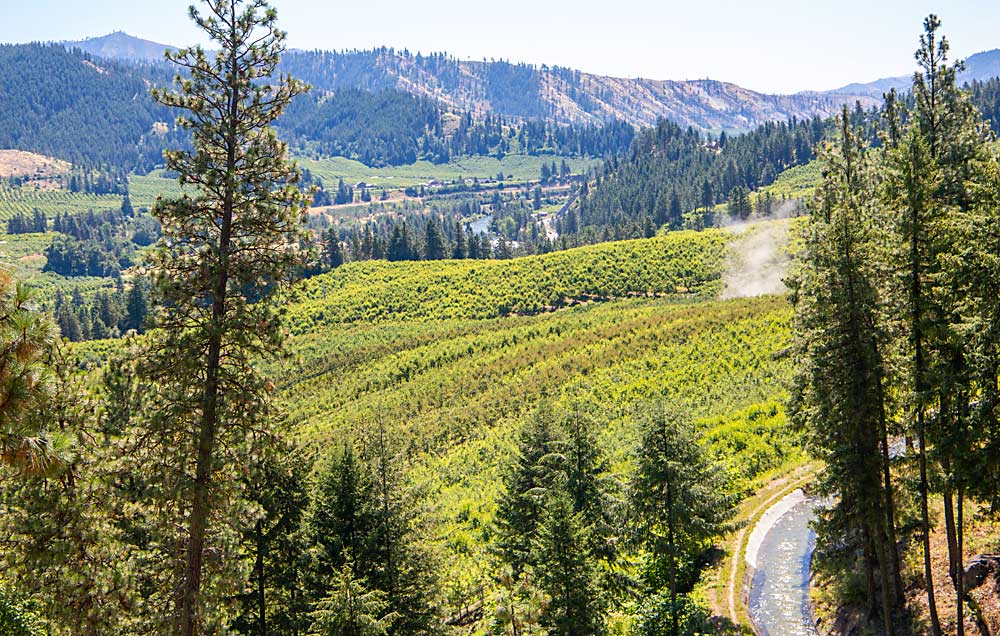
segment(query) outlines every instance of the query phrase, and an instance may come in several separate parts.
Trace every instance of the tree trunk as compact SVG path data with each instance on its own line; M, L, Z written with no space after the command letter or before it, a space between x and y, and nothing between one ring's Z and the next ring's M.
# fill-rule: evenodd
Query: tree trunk
M957 496L956 560L956 601L957 623L957 636L964 636L965 632L964 617L965 594L964 585L964 560L962 552L964 548L964 495L963 488L959 485Z
M918 424L918 436L920 480L921 519L923 527L923 534L922 538L925 584L928 601L928 608L930 616L932 636L941 636L941 629L936 606L931 564L930 532L931 532L928 507L928 486L925 433L923 411L919 410L917 414Z
M883 624L886 636L894 635L893 620L895 608L892 593L893 586L885 535L877 524L873 533L876 538L874 542L875 554L879 569Z
M884 495L885 517L885 526L889 563L892 577L893 593L893 610L903 607L905 601L904 596L904 590L901 575L901 565L898 547L898 541L895 526L895 500L891 476L891 459L888 435L886 424L883 399L881 403L880 429L881 455L881 464Z
M229 259L236 185L235 181L237 144L238 88L238 69L234 55L230 72L226 168L227 180L224 196L218 247L218 269L212 294L212 315L205 366L206 376L205 387L201 401L201 415L193 503L189 523L189 536L186 578L181 594L180 623L179 633L183 636L196 636L199 632L198 609L205 539L210 509L210 491L214 450L219 422L218 408L222 337L227 309L227 290L229 274ZM239 42L234 23L232 31L233 51Z
M866 598L866 620L871 621L874 617L878 608L878 592L875 574L876 562L873 546L873 539L867 523L864 523L862 528L863 540L863 549L864 571L867 591Z
M953 585L957 585L958 573L957 575L958 551L956 525L954 507L954 497L949 485L943 494L944 517L946 530L949 564L949 575ZM942 462L942 467L946 475L951 476L951 470L950 463L946 460Z
M667 492L667 512L668 534L668 569L671 609L671 636L679 636L679 623L677 603L676 560L675 531L674 533L673 511L672 490L668 485Z

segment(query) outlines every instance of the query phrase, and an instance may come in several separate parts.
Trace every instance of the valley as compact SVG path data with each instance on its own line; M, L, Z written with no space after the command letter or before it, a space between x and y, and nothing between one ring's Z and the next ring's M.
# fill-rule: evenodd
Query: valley
M186 50L125 34L0 48L0 636L786 636L988 636L1000 630L1000 425L1000 313L995 302L1000 282L1000 147L991 128L1000 118L1000 53L990 50L953 64L936 15L925 18L913 76L854 82L840 89L771 96L712 78L689 81L609 77L574 69L382 47L348 51L291 49L268 1L206 0L190 16L210 45Z

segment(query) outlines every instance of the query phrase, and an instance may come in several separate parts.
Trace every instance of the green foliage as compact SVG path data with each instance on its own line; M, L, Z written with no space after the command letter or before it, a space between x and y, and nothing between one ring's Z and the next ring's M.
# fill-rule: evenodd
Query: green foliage
M558 413L573 412L564 401L582 402L598 423L596 443L609 462L600 479L621 479L629 474L638 428L632 412L636 403L660 397L695 417L704 444L733 474L732 492L747 493L767 473L803 457L786 422L781 403L792 363L776 354L788 346L788 307L783 299L771 298L691 305L647 297L588 304L542 314L484 319L426 319L402 321L327 323L302 328L290 341L296 359L283 366L282 400L301 441L319 447L365 436L372 421L386 422L387 435L412 449L406 465L407 482L419 485L420 501L429 508L427 541L442 553L442 578L450 615L477 598L483 588L491 589L492 550L502 545L502 537L492 529L508 462L516 451L516 433L542 401L555 399ZM288 309L292 318L323 299L303 299ZM422 264L399 264L400 275ZM523 282L549 280L533 274ZM552 446L551 453L562 453L565 447ZM452 285L463 285L461 278L452 278Z
M494 178L498 173L512 175L511 182L524 182L537 180L541 166L551 161L550 157L544 157L510 154L501 159L479 156L455 157L448 163L437 165L428 161L418 161L410 165L382 168L369 167L360 162L341 157L319 159L299 158L300 164L328 184L336 184L339 178L351 184L360 181L387 188L425 185L432 181L447 181L477 178L483 180ZM574 173L582 173L601 164L600 160L572 158L567 160Z
M377 590L371 591L365 589L364 581L356 579L348 562L337 572L333 588L327 597L320 601L312 615L314 621L309 633L318 636L385 636L397 615L386 611L388 605L385 593Z
M0 590L0 633L4 636L43 636L43 631L37 624L34 614L18 604L8 592Z
M410 510L411 504L398 479L398 457L389 457L381 433L374 447L375 457L359 459L350 447L321 460L316 472L314 489L305 519L304 532L312 551L312 560L308 568L309 591L322 607L327 600L350 593L350 584L344 577L363 582L364 587L377 595L379 614L372 618L395 636L426 633L434 623L434 611L429 602L434 582L427 556L417 542ZM331 578L330 572L340 572L339 578Z
M733 516L738 498L730 493L729 476L722 465L714 460L699 441L692 423L682 415L667 411L663 403L650 403L641 416L642 440L636 452L636 470L631 489L631 499L636 537L648 557L643 575L648 589L654 593L662 590L669 594L670 628L665 632L673 636L681 636L682 606L681 595L690 591L698 576L697 560L714 539L726 531Z
M36 190L21 187L13 188L6 184L0 182L0 221L4 221L19 214L31 217L36 209L51 219L58 214L81 214L89 211L120 210L123 199L121 195L103 194L102 195L51 189Z
M577 302L642 295L690 296L703 297L713 295L718 288L727 242L725 234L715 233L688 234L603 245L507 261L459 261L406 263L366 262L346 264L330 274L312 279L303 286L301 297L304 301L288 312L292 331L303 332L318 324L456 318L487 318L515 314L535 314Z
M532 551L537 562L538 586L550 599L540 617L540 623L547 628L549 636L594 636L603 633L605 601L597 585L597 577L589 546L588 531L580 514L575 512L572 500L564 490L558 489L545 498L545 511L533 539Z
M51 321L34 307L30 288L22 283L15 282L5 270L0 269L0 467L5 465L29 473L43 473L51 470L54 459L50 446L51 442L43 427L33 416L33 412L50 392L51 373L46 361L56 339L56 331Z
M690 221L695 227L712 226L711 209L737 189L744 194L769 185L786 169L808 163L813 157L813 146L823 138L827 125L817 117L810 121L788 123L768 123L747 134L727 139L721 147L707 145L701 133L666 120L638 135L629 154L620 160L609 162L597 183L581 201L578 207L580 231L600 234L604 229L659 216L661 226L666 216L663 212L675 194L684 210L703 210ZM736 212L741 215L748 210L744 202Z
M236 560L227 558L228 540L216 536L215 524L230 529L238 499L220 495L228 489L241 490L234 477L253 455L253 443L268 432L269 388L256 368L259 360L281 352L282 332L278 324L275 294L289 285L305 259L299 250L306 199L297 186L299 172L287 159L285 147L271 127L294 97L307 87L284 74L274 84L268 83L284 50L285 33L276 27L276 12L265 3L212 0L204 15L192 8L190 17L219 50L210 54L198 47L167 53L178 69L175 91L153 90L157 102L183 111L177 122L192 135L193 149L165 152L167 168L180 176L182 197L158 201L152 213L163 226L163 239L150 257L157 309L139 373L161 404L136 433L157 440L155 448L172 466L161 475L160 520L184 546L183 564L173 563L174 633L194 636L227 619L224 604L238 578ZM204 559L210 550L220 550L223 558Z

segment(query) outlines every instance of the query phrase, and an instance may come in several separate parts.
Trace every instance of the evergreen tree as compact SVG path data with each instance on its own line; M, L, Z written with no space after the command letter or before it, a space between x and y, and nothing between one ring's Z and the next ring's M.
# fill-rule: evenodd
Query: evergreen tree
M876 198L860 131L852 130L846 105L840 120L840 135L837 150L824 154L824 180L814 204L796 292L797 353L800 364L791 416L806 430L812 451L825 462L820 484L827 494L839 496L836 504L825 511L824 531L830 544L845 546L847 552L863 555L859 568L865 573L869 617L881 610L885 634L894 634L894 616L904 600L896 544L894 495L890 478L885 359L886 336L878 327L881 299L878 293L877 253L872 232L876 224L871 204ZM846 572L858 566L849 559Z
M466 234L463 228L464 223L459 223L455 231L455 243L452 255L452 259L464 259L469 256L468 252Z
M691 588L695 580L692 562L707 548L710 541L725 532L735 511L736 500L728 491L724 470L707 456L689 423L658 404L652 404L642 416L642 440L637 453L637 466L632 489L632 502L639 543L651 557L645 576L647 586L654 591L665 589L669 595L668 612L670 636L681 636L681 617L682 603L677 597Z
M171 503L178 522L186 525L184 566L178 568L173 633L185 636L201 634L216 620L214 613L227 586L226 557L216 560L222 567L205 571L206 542L214 536L212 525L224 519L217 492L233 483L229 462L245 448L251 428L258 427L268 411L268 388L253 368L259 358L280 351L281 331L271 298L302 262L297 250L305 204L295 168L285 160L286 150L270 126L295 96L304 90L303 84L283 76L277 85L262 82L273 74L284 46L285 34L276 28L276 13L263 1L208 0L208 15L191 10L192 18L219 50L209 55L199 47L167 54L185 74L176 91L155 90L153 95L161 104L186 111L179 122L193 133L193 150L166 152L167 168L177 173L187 190L180 199L158 201L153 212L163 226L163 243L152 259L160 308L156 315L156 333L143 372L147 379L158 384L163 406L149 421L164 442L163 454L175 457L177 482L162 491L179 495Z
M318 636L385 636L398 615L387 612L388 604L383 591L366 589L364 581L356 578L349 563L337 571L333 587L329 595L320 601L312 614L313 623L309 633Z
M436 220L432 218L427 221L425 236L424 260L443 260L446 256L446 251L445 240L440 228Z
M12 466L30 473L39 473L49 470L58 457L51 449L52 437L40 427L32 412L49 393L51 374L45 362L47 355L57 338L54 326L48 318L33 306L32 294L28 287L13 280L7 271L0 268L0 465Z
M502 559L512 567L514 577L520 576L526 566L534 565L531 547L531 538L535 533L542 518L546 494L553 481L553 456L562 438L552 406L546 403L539 407L526 422L519 433L517 453L514 464L504 478L504 493L499 502L496 516L498 528L497 548Z
M603 610L605 605L596 583L596 578L588 546L590 542L580 515L574 512L571 497L563 488L556 487L546 499L544 513L532 546L533 560L537 563L538 585L551 599L541 615L541 624L548 628L549 636L589 636L602 634L604 630Z
M671 192L669 207L668 218L669 228L672 230L680 229L683 225L683 212L681 202L676 189Z

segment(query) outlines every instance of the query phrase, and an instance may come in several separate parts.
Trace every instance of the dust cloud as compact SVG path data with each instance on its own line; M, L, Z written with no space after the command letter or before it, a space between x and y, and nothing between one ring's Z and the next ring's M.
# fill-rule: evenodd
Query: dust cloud
M789 220L780 220L730 228L738 233L732 246L732 254L723 277L724 286L721 298L726 299L784 293L787 290L783 280L787 276L791 259L787 251L789 226Z

